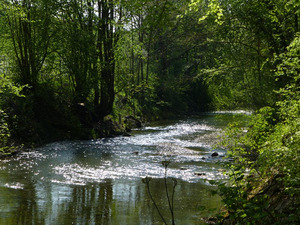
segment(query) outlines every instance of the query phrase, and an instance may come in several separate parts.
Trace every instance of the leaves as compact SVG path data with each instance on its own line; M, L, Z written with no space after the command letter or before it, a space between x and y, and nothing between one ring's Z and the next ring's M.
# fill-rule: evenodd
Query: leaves
M24 97L25 96L21 94L21 92L25 86L20 87L15 85L12 81L2 74L0 74L0 152L9 152L11 148L10 145L9 140L11 136L11 131L8 124L7 119L8 121L8 116L6 112L3 110L3 106L6 100L13 97L14 96L20 97Z
M299 220L299 212L295 209L300 203L299 199L300 195L299 181L300 173L299 163L300 135L300 115L299 71L299 52L300 48L298 35L288 47L286 52L279 57L280 62L277 68L276 76L290 78L285 86L277 91L281 99L277 101L275 107L264 107L257 111L252 117L245 132L236 124L229 127L226 132L226 137L223 142L230 150L229 156L235 158L235 163L230 165L230 171L228 174L230 178L231 186L227 186L223 184L219 185L219 190L224 199L226 205L236 223L262 224L268 221L274 221L284 221L289 218L289 223L296 224ZM278 194L272 192L267 195L260 196L255 190L261 190L261 193L270 191L263 189L266 181L273 182L280 182L281 190ZM266 203L270 200L270 204L280 204L274 201L274 195L283 195L287 199L298 199L288 204L287 208L276 209ZM279 216L276 210L284 211L285 213ZM282 199L276 201L286 201ZM288 217L291 212L292 217Z

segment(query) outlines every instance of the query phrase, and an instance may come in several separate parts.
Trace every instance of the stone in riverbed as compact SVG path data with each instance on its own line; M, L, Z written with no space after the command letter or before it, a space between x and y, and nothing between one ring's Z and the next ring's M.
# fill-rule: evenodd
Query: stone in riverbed
M138 119L133 116L129 115L130 116L126 116L124 121L125 127L126 132L130 132L132 129L137 128L141 128L142 126L142 122Z
M194 175L201 176L205 176L206 174L207 173L199 172L195 172Z
M220 155L216 152L215 152L210 155L213 157L219 156Z

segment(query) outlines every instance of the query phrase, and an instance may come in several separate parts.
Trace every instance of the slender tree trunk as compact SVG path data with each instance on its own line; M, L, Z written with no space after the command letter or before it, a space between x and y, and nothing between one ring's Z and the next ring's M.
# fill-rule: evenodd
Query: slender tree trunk
M299 14L295 13L295 32L297 33L299 29L299 26L298 15Z
M113 22L115 18L114 4L106 0L98 0L99 8L99 14L98 41L98 52L99 60L101 65L100 78L100 102L96 113L101 121L104 117L112 112L113 105L115 96L114 87L115 65L114 47L117 42L117 37L115 33Z

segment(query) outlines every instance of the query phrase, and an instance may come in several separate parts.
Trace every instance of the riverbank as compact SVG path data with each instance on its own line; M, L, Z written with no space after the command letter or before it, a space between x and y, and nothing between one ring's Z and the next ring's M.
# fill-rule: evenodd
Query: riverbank
M300 196L292 196L285 191L286 185L282 181L284 175L277 174L267 179L251 178L245 178L244 182L248 183L248 189L244 189L245 194L244 199L240 197L239 202L235 202L236 206L236 210L230 210L218 218L213 218L210 224L229 225L243 224L245 223L259 225L275 225L273 224L284 225L286 224L293 225L299 224L299 201L296 199Z
M223 143L228 150L228 156L232 158L232 162L229 166L230 171L228 175L230 179L229 184L220 184L218 192L222 197L225 204L226 211L221 218L220 224L253 224L257 225L276 224L300 224L300 184L299 180L300 174L299 170L300 128L299 111L294 109L300 109L292 107L290 113L287 114L287 108L283 109L267 107L261 109L253 115L246 129L233 125L227 129Z

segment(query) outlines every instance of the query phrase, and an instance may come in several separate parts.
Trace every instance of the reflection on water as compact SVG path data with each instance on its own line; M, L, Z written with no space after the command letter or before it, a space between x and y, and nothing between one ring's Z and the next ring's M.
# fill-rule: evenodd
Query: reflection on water
M224 161L225 150L221 149L213 150L212 146L221 128L234 119L233 115L224 113L220 114L213 113L178 121L166 121L162 124L157 124L135 131L135 135L131 137L122 137L92 141L62 142L50 144L34 151L21 154L14 158L0 161L0 224L110 224L162 224L160 218L147 193L146 185L142 183L142 178L147 176L153 178L150 184L152 194L161 211L167 220L171 220L163 181L164 169L161 162L165 160L171 161L168 171L168 176L176 178L178 182L175 193L175 220L177 224L201 224L201 218L213 215L222 205L219 196L212 196L210 190L215 189L205 181L225 178L222 172L222 165L217 163ZM219 157L211 157L213 151L219 152Z
M37 185L32 186L28 186L23 189L13 189L1 188L1 203L0 224L161 224L161 221L154 207L147 194L146 185L141 182L119 182L113 183L110 179L105 182L91 185L81 186L63 186L55 184L45 187ZM221 206L219 197L210 195L209 188L200 184L195 184L179 181L175 194L175 218L178 224L194 224L200 224L200 219L203 214L202 208L206 207L205 215L208 216L210 211ZM163 181L162 179L155 179L151 181L150 186L153 195L161 211L166 218L170 220L170 216Z

